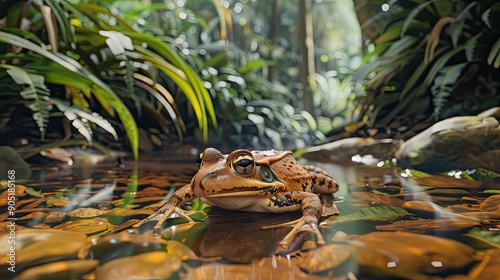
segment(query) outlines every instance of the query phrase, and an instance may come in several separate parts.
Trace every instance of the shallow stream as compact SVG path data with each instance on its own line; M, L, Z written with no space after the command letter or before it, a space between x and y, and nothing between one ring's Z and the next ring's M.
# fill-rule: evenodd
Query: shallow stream
M152 221L134 230L131 226L154 212L175 189L188 183L197 169L193 161L182 158L147 158L135 168L132 163L120 168L113 164L88 165L76 162L74 167L36 167L29 181L15 181L16 202L14 212L9 211L9 190L6 182L2 183L0 224L3 232L0 238L0 279L498 279L500 268L500 176L485 170L452 171L445 174L429 174L413 170L404 170L386 162L371 166L353 165L349 166L319 165L337 179L342 189L335 195L340 214L322 219L321 230L327 244L321 247L316 244L314 234L302 231L285 250L278 244L292 227L262 230L262 226L279 224L300 218L302 213L264 214L229 211L209 207L197 200L187 206L189 216L197 222L188 224L182 218L173 218L164 223L160 236L153 235L151 229L156 222ZM14 252L9 245L11 239L15 239Z

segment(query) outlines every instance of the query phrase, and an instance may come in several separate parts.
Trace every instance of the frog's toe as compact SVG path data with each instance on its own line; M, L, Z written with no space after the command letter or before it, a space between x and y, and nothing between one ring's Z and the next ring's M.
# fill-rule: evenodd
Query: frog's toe
M320 196L322 203L322 209L321 216L326 217L333 215L338 215L340 212L337 207L335 203L335 198L333 195L329 194L321 194Z
M156 233L160 230L161 230L161 226L168 218L172 217L174 213L183 218L189 222L193 222L193 220L184 213L184 210L174 205L168 203L164 205L154 213L133 226L134 228L138 228L139 227L143 224L157 217L157 216L161 216L160 217L156 224L153 228L153 232Z
M306 222L303 216L300 219L289 222L276 225L262 227L263 229L280 228L294 225L291 231L284 237L282 241L279 242L279 245L284 248L288 247L288 246L299 232L313 232L316 236L316 242L318 245L322 245L326 244L322 235L318 228L316 221L312 221Z

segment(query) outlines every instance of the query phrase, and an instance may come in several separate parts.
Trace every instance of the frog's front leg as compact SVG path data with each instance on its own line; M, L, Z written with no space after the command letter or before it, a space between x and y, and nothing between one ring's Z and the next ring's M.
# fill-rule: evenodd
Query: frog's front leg
M156 224L153 228L153 232L158 232L161 228L162 223L174 213L185 219L190 222L194 222L191 218L184 214L184 210L179 207L187 202L192 201L196 196L191 189L191 185L189 184L183 187L179 188L169 199L164 205L153 214L149 216L133 226L135 228L139 227L143 224L154 218L159 215L163 214Z
M321 215L322 207L319 197L314 193L295 191L288 191L290 192L280 193L270 198L271 204L270 206L279 208L283 210L287 208L290 210L297 207L297 205L301 205L303 214L300 219L284 224L263 227L263 229L267 229L291 225L294 225L293 229L287 235L279 244L283 247L287 247L288 245L298 232L305 231L310 231L314 232L317 238L317 244L321 245L326 244L318 227L318 222Z

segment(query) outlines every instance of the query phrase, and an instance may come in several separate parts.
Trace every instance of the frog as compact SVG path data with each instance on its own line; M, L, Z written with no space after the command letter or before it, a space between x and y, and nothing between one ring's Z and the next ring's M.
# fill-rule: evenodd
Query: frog
M313 232L316 236L316 244L321 245L326 244L319 229L319 221L321 216L329 216L339 214L338 209L335 204L334 194L339 190L339 186L334 178L325 171L312 165L300 165L296 160L291 151L268 150L262 151L254 151L243 149L237 149L228 154L224 154L215 148L206 148L197 158L198 170L193 177L190 183L176 190L170 198L157 211L133 226L136 228L157 217L161 216L153 228L154 233L160 230L163 223L168 218L178 215L189 222L194 222L180 206L198 197L204 203L224 209L252 212L269 213L282 213L302 210L302 217L291 222L265 228L274 228L282 226L293 226L291 231L278 244L285 248L293 240L296 234L302 231Z

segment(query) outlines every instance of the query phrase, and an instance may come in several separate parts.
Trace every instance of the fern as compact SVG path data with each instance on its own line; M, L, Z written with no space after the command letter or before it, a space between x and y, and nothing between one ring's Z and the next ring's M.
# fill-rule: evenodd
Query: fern
M492 28L492 26L490 22L490 10L492 9L490 9L486 10L483 14L482 12L481 18L482 20L485 24L487 26L490 28Z
M450 26L449 31L450 36L452 40L453 46L456 48L458 45L458 41L462 33L466 18L472 18L470 11L473 7L477 5L477 1L473 1L475 2L472 2L461 11L455 18Z
M488 64L493 66L494 68L498 68L500 65L500 38L499 38L492 47L488 56L487 61Z
M119 61L119 65L122 70L119 72L123 72L124 80L127 86L128 91L132 96L134 93L134 80L133 75L136 71L136 69L133 65L133 61L130 61L127 55L127 51L134 51L134 46L132 40L127 36L119 32L115 31L102 31L98 31L101 36L108 37L105 41L108 47L116 60Z
M421 12L428 6L431 4L436 3L434 2L445 1L443 0L433 0L431 1L425 2L421 4L411 11L410 13L404 22L401 32L401 35L399 36L403 37L411 24L413 23L415 19L418 15Z
M434 112L437 117L440 113L447 101L447 99L451 94L460 75L463 69L467 64L467 63L460 64L444 67L440 70L434 80L434 83L431 89L433 96Z
M102 128L113 136L116 141L118 138L117 133L110 123L95 112L89 112L80 107L75 105L71 105L66 101L55 98L50 99L50 100L64 115L72 124L87 141L90 144L92 144L92 129L89 122L91 122L97 125Z
M467 60L468 61L472 61L474 58L475 51L476 49L477 41L478 37L482 34L481 32L477 37L477 35L468 40L465 44L465 45L464 49Z
M44 101L50 96L50 91L46 86L44 76L28 72L22 68L11 65L0 65L0 67L6 69L7 74L9 75L16 84L22 88L19 92L22 98L30 102L28 106L33 114L32 116L39 129L42 141L44 139L46 130L49 120L49 111L47 105Z

